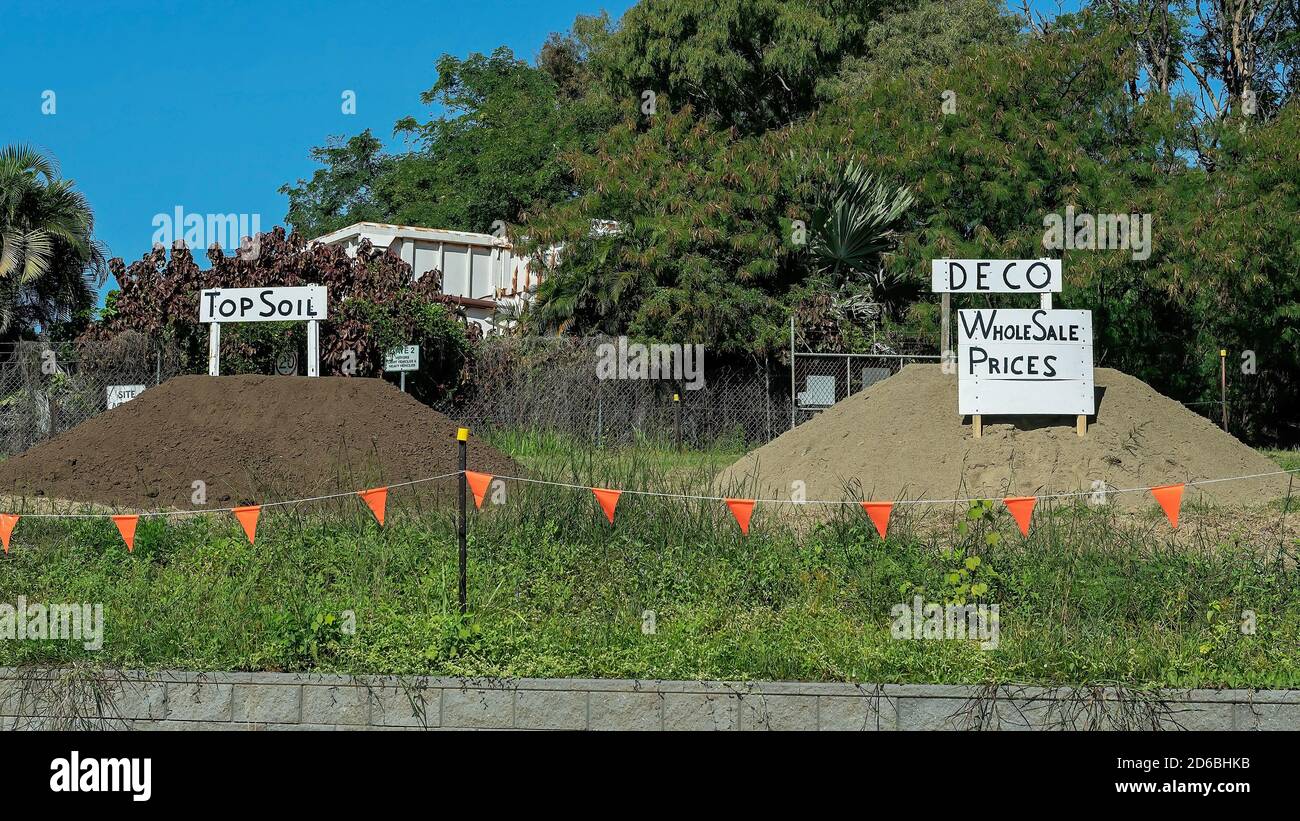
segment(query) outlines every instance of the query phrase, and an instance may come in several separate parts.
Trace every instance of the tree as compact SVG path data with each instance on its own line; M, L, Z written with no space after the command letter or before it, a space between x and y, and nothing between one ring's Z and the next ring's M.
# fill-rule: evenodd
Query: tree
M71 180L60 179L55 160L25 145L7 145L0 149L0 332L11 336L37 328L48 332L53 324L87 316L106 271L102 246L93 238L94 216L89 204Z
M569 145L574 135L571 121L558 101L556 85L546 73L517 58L504 46L488 56L473 54L463 60L445 54L437 63L438 81L420 96L425 105L441 104L451 114L421 122L410 116L398 121L396 130L414 139L417 150L403 158L380 183L380 192L400 223L488 232L497 224L514 223L532 204L557 202L567 194L566 171L558 152Z
M544 278L528 321L539 331L626 333L645 338L707 345L710 355L760 355L780 344L785 311L775 297L787 289L785 258L797 252L781 219L781 154L702 120L688 107L676 112L660 112L645 131L631 118L609 131L592 154L572 155L576 187L584 193L535 215L527 224L528 248L539 257L551 246L564 246L557 265ZM593 220L617 220L616 232L593 232Z
M921 0L894 8L866 30L858 55L845 60L836 75L824 81L819 89L822 99L831 99L860 92L872 84L909 72L924 74L950 66L970 48L1007 46L1014 42L1019 27L1017 19L1004 11L1003 4L994 0Z
M289 208L286 220L298 232L312 239L360 221L384 221L388 215L385 205L377 199L376 186L382 175L391 169L395 159L383 155L381 142L368 130L343 142L341 138L332 138L326 145L311 149L312 159L326 166L315 171L310 180L299 179L297 186L283 185L278 191L289 198Z
M614 99L640 103L646 91L655 93L656 111L690 105L697 115L750 134L789 124L816 109L818 83L833 75L845 58L862 53L864 36L887 4L874 0L642 0L625 14L617 31L592 58L593 67Z
M419 96L424 105L438 105L449 113L423 121L409 115L395 123L395 132L409 139L413 150L393 155L384 154L380 142L368 130L344 142L337 138L311 151L313 158L324 165L309 179L279 189L291 201L287 220L296 231L314 237L354 222L365 220L484 232L520 221L528 210L561 201L572 193L571 176L562 155L570 150L590 150L595 138L615 121L612 104L605 97L582 95L588 84L586 60L591 44L601 42L605 18L578 18L573 35L553 37L542 50L545 69L532 67L502 46L490 55L474 53L463 59L444 54L437 62L437 82Z
M893 246L896 236L895 229L914 201L912 195L904 188L891 187L868 172L853 159L841 167L830 182L819 186L809 225L810 250L817 272L829 277L831 285L838 288L847 301L853 301L856 292L865 287L865 296L894 318L898 317L908 292L901 277L887 273L881 262L882 255ZM826 157L823 166L833 168L832 157Z

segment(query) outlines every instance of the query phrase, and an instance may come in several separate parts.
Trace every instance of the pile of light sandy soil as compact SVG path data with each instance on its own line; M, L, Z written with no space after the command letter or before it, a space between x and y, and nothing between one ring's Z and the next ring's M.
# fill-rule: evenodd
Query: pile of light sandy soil
M1139 380L1112 369L1097 368L1094 375L1100 399L1084 438L1076 435L1074 417L986 417L982 439L975 439L968 421L957 415L957 377L943 373L939 365L909 365L896 375L850 397L737 461L718 476L719 487L730 494L764 498L789 498L797 480L805 483L807 499L844 499L992 498L1094 490L1095 479L1112 488L1129 488L1280 471L1279 466L1181 404L1162 395ZM1257 506L1287 495L1286 475L1188 487L1183 501L1236 506ZM1148 493L1110 495L1111 502L1129 509L1153 504Z

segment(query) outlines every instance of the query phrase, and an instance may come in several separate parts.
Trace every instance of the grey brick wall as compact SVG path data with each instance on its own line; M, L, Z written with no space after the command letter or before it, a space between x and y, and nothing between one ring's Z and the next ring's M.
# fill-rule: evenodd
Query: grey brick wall
M369 729L374 730L464 729L597 730L823 730L868 731L944 729L1028 730L1034 729L1300 730L1300 691L1209 690L1136 692L1105 688L976 687L941 685L859 685L838 683L649 681L560 679L471 680L442 678L354 677L311 674L243 673L200 673L180 671L84 673L0 668L0 729L283 730Z

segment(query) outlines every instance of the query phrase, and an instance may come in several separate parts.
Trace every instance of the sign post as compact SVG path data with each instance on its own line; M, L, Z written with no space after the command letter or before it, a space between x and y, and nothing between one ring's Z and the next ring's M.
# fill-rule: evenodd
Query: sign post
M406 372L419 370L419 345L406 345L388 351L385 356L384 368L385 372L400 372L400 390L405 393Z
M468 428L462 427L457 431L459 476L458 480L458 528L459 574L458 595L459 611L463 617L467 612L467 502L466 498L467 478L467 445L469 433Z
M327 317L327 289L319 285L295 287L205 289L200 293L199 322L210 323L209 356L209 375L216 376L220 374L220 324L228 322L307 321L307 376L319 377L319 322Z
M981 438L983 415L1076 415L1076 434L1085 435L1087 416L1095 414L1091 311L1052 310L1052 294L1063 290L1060 260L932 260L932 288L944 296L944 327L942 337L945 347L949 338L947 323L950 293L1040 294L1039 309L980 309L959 311L957 355L959 414L971 417L973 436Z

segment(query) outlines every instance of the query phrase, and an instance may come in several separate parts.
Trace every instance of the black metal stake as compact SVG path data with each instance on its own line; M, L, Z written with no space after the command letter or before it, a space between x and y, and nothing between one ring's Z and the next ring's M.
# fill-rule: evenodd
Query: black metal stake
M466 502L467 484L466 470L467 466L467 442L469 432L467 428L460 428L457 435L458 441L459 489L458 510L459 574L459 610L462 615L467 614L467 506Z

